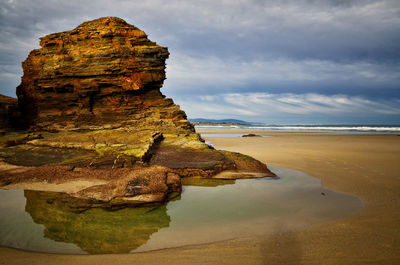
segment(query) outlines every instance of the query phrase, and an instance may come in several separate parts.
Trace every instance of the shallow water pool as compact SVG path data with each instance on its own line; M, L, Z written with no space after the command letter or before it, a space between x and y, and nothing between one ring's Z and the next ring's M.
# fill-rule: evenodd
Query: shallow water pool
M128 208L112 211L101 209L91 209L81 212L74 211L57 199L56 193L15 190L0 190L0 245L21 249L40 252L78 254L123 253L144 251L211 242L242 237L260 235L302 228L317 223L349 216L362 208L362 203L357 197L324 189L319 180L301 172L277 167L269 167L279 178L272 178L233 180L207 180L185 179L183 192L180 197L162 205L147 207Z

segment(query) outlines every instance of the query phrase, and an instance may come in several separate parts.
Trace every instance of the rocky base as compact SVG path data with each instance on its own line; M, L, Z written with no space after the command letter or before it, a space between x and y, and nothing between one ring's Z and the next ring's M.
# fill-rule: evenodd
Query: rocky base
M160 202L164 201L181 192L181 179L190 177L208 179L215 178L230 179L274 176L263 163L242 154L216 150L201 141L200 136L196 134L184 135L172 135L142 131L138 132L130 132L124 129L82 132L29 134L25 133L12 134L13 140L2 141L2 137L9 139L10 135L0 136L0 142L9 143L0 149L0 187L5 188L19 188L35 190L61 192L72 201L82 201L73 207L83 208L98 207L114 208L129 205L137 205Z

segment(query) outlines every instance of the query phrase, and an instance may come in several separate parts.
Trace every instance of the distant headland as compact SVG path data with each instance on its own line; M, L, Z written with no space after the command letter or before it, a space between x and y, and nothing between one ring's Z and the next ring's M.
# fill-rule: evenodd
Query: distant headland
M225 125L250 125L251 123L242 120L232 119L210 119L200 118L196 118L194 119L189 119L189 121L196 125L220 125L218 124Z

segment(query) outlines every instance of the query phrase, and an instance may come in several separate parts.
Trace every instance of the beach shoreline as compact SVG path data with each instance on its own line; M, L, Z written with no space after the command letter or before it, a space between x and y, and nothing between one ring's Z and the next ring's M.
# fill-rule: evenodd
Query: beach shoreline
M301 171L321 180L325 188L358 196L364 203L364 209L347 218L314 225L298 231L281 231L269 236L245 238L234 240L133 254L97 255L61 255L30 252L0 247L0 264L158 264L186 264L190 263L211 264L386 264L395 264L400 262L400 214L398 210L400 203L400 137L393 134L369 134L347 135L281 132L196 129L200 134L231 133L252 133L273 136L269 137L204 137L206 141L212 143L215 148L242 153L253 157L267 164Z

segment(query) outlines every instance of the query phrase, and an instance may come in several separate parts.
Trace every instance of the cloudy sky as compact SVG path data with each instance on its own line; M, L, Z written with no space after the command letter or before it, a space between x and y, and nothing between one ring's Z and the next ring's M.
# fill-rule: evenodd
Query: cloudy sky
M98 0L0 0L0 93L15 97L15 87L19 84L22 73L21 63L32 49L39 47L37 38L52 33L73 29L82 22L104 16L118 16L145 31L151 40L169 48L171 55L167 62L167 77L162 92L171 98L185 110L190 118L234 118L271 124L342 124L346 123L371 124L400 124L400 1L396 0L209 0Z

